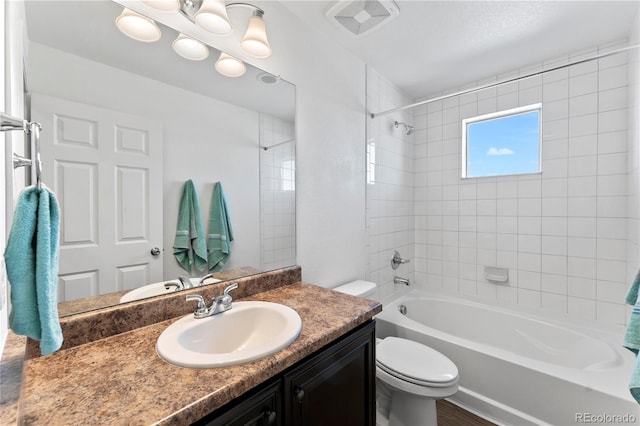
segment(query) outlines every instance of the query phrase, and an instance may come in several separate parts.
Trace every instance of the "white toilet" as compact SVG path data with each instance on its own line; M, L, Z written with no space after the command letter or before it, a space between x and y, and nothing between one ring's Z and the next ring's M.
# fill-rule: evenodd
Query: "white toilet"
M437 351L418 342L396 337L389 337L382 339L377 339L376 356L377 396L378 424L384 424L387 416L389 426L437 426L436 400L446 398L456 393L458 389L458 370L455 364L445 356ZM337 287L333 289L351 295L372 299L375 294L376 284L368 281L358 280Z

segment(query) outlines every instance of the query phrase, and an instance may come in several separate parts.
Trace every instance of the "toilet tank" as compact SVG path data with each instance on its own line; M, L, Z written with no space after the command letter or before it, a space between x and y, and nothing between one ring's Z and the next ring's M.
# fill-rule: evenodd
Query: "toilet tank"
M375 294L376 284L372 282L363 280L356 280L339 286L332 289L333 290L355 296L367 298L371 299Z

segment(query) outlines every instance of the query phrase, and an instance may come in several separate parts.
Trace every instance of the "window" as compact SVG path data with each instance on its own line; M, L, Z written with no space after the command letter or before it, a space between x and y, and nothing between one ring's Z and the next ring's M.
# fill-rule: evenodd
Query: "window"
M532 105L480 116L463 120L462 125L462 178L539 173L540 169L540 120L541 104Z
M375 170L376 166L376 147L375 142L369 142L367 145L367 184L375 184L376 182Z
M281 191L295 191L295 160L284 160L281 167L280 172L281 176Z

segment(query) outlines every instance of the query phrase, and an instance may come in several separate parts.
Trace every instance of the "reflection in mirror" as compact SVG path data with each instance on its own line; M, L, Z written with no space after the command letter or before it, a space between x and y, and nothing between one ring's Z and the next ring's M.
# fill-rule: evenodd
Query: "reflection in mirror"
M208 59L193 62L177 55L170 46L179 33L158 23L162 35L157 43L140 43L125 36L113 25L123 7L111 1L30 1L25 2L28 43L25 49L26 78L31 106L31 120L42 122L41 147L44 183L55 191L61 208L59 298L61 315L117 304L126 293L146 285L167 282L154 287L161 292L180 289L178 277L185 273L197 283L211 271L215 280L226 280L295 264L295 86L249 65L246 74L238 78L223 77L213 69L219 53L212 48ZM181 269L172 253L183 186L190 178L195 184L205 234L208 228L213 187L217 181L223 186L234 237L230 255L222 271ZM145 297L153 293L138 290Z

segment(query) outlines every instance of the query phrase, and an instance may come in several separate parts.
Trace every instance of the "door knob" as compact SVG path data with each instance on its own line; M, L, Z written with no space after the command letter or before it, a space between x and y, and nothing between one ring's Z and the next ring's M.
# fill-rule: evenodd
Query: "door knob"
M150 252L152 256L159 256L161 253L161 249L157 247L153 247Z

